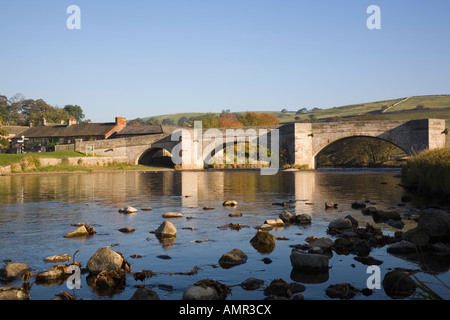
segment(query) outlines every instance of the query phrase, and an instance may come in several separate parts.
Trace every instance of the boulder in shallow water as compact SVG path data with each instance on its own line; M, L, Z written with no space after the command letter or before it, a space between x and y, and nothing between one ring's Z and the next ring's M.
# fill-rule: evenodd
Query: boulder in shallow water
M227 269L237 265L244 264L247 260L248 256L242 251L236 248L222 255L218 262L222 268Z
M258 252L263 253L269 253L273 251L275 247L275 243L276 239L275 238L270 232L266 231L258 231L255 235L250 241L252 245Z
M29 294L24 288L20 287L0 287L0 300L27 300L31 299Z
M1 269L0 270L0 280L7 281L13 280L18 277L22 275L22 274L31 270L31 269L28 264L24 263L8 263L6 266Z
M228 200L223 202L223 206L237 206L238 204L239 203L235 200Z
M158 228L155 233L156 236L162 238L171 238L176 237L177 231L176 227L169 221L165 220Z
M416 289L416 284L407 273L397 270L386 273L382 282L382 285L387 295L395 299L408 297L414 293Z
M329 266L329 257L325 255L319 254L307 253L300 251L296 249L293 249L290 256L291 264L293 268L298 270L313 271L328 270Z

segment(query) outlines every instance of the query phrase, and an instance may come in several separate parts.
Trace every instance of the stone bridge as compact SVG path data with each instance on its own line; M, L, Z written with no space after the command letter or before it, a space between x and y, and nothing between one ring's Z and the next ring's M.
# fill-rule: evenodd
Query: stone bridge
M289 164L306 165L310 168L315 168L315 158L322 149L336 141L353 137L371 137L387 141L399 147L409 155L413 155L423 150L444 147L450 147L450 136L447 132L450 127L450 120L430 119L418 120L402 121L398 120L313 123L293 123L276 126L202 130L201 127L189 128L184 127L160 134L92 141L86 141L76 140L75 150L82 152L93 150L96 155L118 157L127 156L132 164L144 163L156 153L165 150L182 169L202 169L219 156L228 156L228 152L223 152L228 146L239 145L245 146L244 142L247 141L247 151L241 150L248 153L249 145L262 145L268 148L270 156L263 159L273 166L279 167L277 155L281 152ZM257 147L258 161L261 161L261 147Z

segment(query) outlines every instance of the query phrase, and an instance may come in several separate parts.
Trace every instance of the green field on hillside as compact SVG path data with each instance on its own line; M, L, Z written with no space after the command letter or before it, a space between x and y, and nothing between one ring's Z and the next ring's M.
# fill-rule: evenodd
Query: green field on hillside
M258 112L266 112L275 115L280 119L280 123L293 122L297 122L307 120L313 115L320 121L328 121L333 118L340 118L345 120L349 120L353 117L360 116L368 114L373 115L381 115L383 118L393 120L410 120L430 118L445 119L450 119L450 95L431 95L429 96L421 96L403 97L395 99L386 100L334 107L326 108L312 112L310 111L301 114L297 114L297 110L291 110L287 112L275 111L255 111ZM147 117L141 118L144 122L151 118L155 118L162 122L162 120L168 118L173 120L177 125L179 118L184 117L189 118L203 115L206 113L191 112L189 113L182 113L162 115L151 117ZM244 113L248 110L242 110L240 111L232 111L234 112ZM382 114L382 108L389 108ZM221 113L214 113L218 115Z

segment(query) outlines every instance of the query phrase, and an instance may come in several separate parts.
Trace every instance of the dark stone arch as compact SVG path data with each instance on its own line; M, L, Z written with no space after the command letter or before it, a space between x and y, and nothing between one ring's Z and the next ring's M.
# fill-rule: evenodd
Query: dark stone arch
M161 148L155 147L149 149L142 153L138 160L138 164L142 165L153 166L166 167L173 168L174 164L172 160L172 155L168 150Z
M367 143L371 141L381 141L386 145L384 146L390 145L396 148L390 152L397 152L401 157L408 156L408 152L393 142L392 141L375 136L357 135L355 136L349 136L338 139L327 144L323 147L315 154L314 158L316 167L321 167L323 164L319 162L321 154L327 150L340 146L346 142L351 142L359 140L360 143L363 142ZM347 150L345 150L345 146L340 150L334 152L343 152L348 151L348 144L347 146ZM371 166L376 166L375 161L377 159L370 159L373 160ZM373 154L377 154L375 149ZM383 146L378 144L378 148L379 147ZM344 164L340 163L339 166Z

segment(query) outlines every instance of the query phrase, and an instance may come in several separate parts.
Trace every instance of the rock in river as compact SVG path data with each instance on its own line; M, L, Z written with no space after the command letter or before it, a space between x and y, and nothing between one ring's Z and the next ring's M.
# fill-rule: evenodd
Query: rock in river
M254 237L249 241L252 245L258 252L263 253L269 253L273 251L275 247L275 243L276 239L275 238L270 232L266 231L258 231Z
M183 214L182 213L174 212L167 212L162 215L163 218L178 218L183 216Z
M165 220L158 228L155 233L156 236L163 238L169 238L176 237L177 230L175 226L169 221Z
M352 227L352 223L349 219L343 218L339 218L330 222L328 228L331 229L336 229L340 230L345 229L351 229Z
M31 299L29 294L24 288L20 287L0 287L0 300L27 300Z
M221 267L225 269L231 268L231 267L242 264L246 262L248 257L244 252L239 249L236 248L232 250L231 251L224 254L222 256L218 261Z
M223 206L237 206L238 202L235 200L228 200L223 202Z
M137 212L138 210L136 208L129 206L127 206L127 207L119 209L119 212L127 214L132 214Z
M209 279L205 279L197 282L186 290L184 291L182 299L185 300L225 300L226 297L231 291L229 287L217 281Z
M7 281L13 280L17 277L21 276L22 274L31 270L31 269L28 264L24 263L8 263L6 266L1 269L0 270L0 280Z
M94 254L87 262L87 268L91 273L96 274L100 273L100 272L108 270L113 271L120 271L124 269L124 264L127 264L126 260L122 256L122 255L118 253L107 248L99 248Z
M292 249L290 257L291 263L294 269L310 271L314 271L327 270L328 268L329 257L325 255L319 254L315 254L307 253L300 251L296 249Z
M415 282L413 281L407 273L398 270L394 270L385 274L385 276L382 282L382 285L387 295L393 298L403 298L407 297L411 295L415 292L416 286Z
M73 238L77 237L88 236L89 234L88 230L87 230L86 226L83 225L74 231L69 233L64 236L66 238Z

